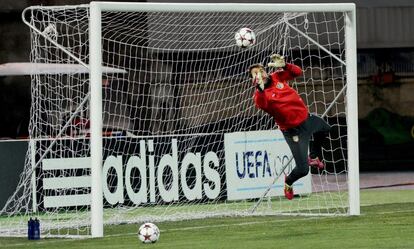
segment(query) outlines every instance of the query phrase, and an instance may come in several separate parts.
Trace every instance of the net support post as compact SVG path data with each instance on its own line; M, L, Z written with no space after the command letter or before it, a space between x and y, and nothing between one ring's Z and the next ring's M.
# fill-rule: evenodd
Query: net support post
M348 137L347 135L348 142L347 146L348 150L348 178L349 200L349 215L360 215L360 204L359 181L359 160L358 137L358 113L357 80L357 70L356 47L356 22L355 5L353 10L345 12L345 38L346 62L347 100L347 122L348 124L347 129Z
M102 46L101 41L101 10L99 5L93 2L90 5L89 34L90 60L90 127L91 165L91 237L103 237L103 201L102 178L102 94L102 57L101 50Z
M36 143L34 139L35 138L31 138L29 143L31 159L32 173L31 177L32 189L32 212L35 213L37 212L37 194L36 175L36 149L35 147Z

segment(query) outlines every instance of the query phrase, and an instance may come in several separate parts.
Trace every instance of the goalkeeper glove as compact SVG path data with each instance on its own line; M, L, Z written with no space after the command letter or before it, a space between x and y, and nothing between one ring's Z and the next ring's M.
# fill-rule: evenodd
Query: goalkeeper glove
M278 54L273 54L269 57L271 57L272 62L268 63L268 67L282 68L286 66L285 60L284 56L282 56Z
M263 80L262 76L260 72L256 72L258 73L252 75L257 88L261 91L263 91L265 88L265 84Z

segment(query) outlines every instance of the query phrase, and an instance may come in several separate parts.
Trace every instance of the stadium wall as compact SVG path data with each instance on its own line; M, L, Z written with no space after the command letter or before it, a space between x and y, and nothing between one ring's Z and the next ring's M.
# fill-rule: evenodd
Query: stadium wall
M1 184L0 193L0 207L3 207L8 198L13 194L19 181L19 177L23 170L25 157L27 151L28 145L28 141L0 141L0 180Z

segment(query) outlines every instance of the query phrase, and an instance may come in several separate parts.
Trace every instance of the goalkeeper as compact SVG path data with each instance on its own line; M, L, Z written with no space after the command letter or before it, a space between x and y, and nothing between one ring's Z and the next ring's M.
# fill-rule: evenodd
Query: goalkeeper
M268 66L276 69L273 73L267 74L262 64L255 64L250 66L249 71L256 89L254 99L256 106L272 116L282 132L295 160L296 166L285 179L284 193L286 198L292 200L294 195L292 184L309 173L309 166L315 167L322 170L325 166L322 160L322 144L323 140L328 134L330 127L323 119L317 116L310 114L307 107L297 92L288 85L288 81L303 74L301 68L293 64L286 63L284 57L274 53L271 57L272 61ZM308 148L312 134L314 138L308 157Z

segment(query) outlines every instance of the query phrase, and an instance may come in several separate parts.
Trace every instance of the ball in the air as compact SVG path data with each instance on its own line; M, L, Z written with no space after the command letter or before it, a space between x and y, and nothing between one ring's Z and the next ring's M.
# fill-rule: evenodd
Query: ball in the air
M160 233L159 229L155 224L151 223L145 223L141 225L138 230L138 239L144 243L154 243L159 239Z
M256 42L256 36L253 30L249 28L241 28L240 30L235 33L235 35L236 45L241 48L247 48L253 46Z

